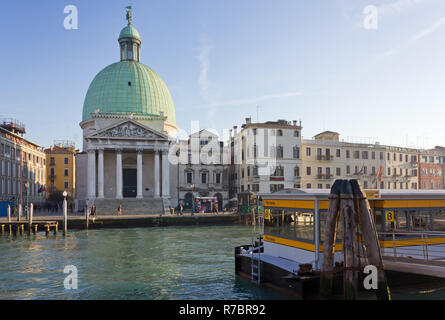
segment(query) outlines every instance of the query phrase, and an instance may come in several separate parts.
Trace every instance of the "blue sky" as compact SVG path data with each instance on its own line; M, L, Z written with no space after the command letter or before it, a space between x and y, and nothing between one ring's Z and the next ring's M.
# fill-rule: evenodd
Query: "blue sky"
M257 122L257 105L259 121L282 119L303 121L303 138L309 138L323 130L338 131L344 139L359 141L378 141L385 144L426 148L445 144L445 0L304 0L242 0L71 1L55 0L28 1L18 0L3 5L0 15L0 26L2 31L0 87L0 116L16 118L26 123L28 138L44 146L50 146L55 139L72 140L81 148L81 131L79 126L85 94L92 79L104 67L119 60L117 36L126 23L124 6L133 6L133 24L142 36L141 62L151 67L163 78L170 90L176 107L178 125L186 131L190 131L190 120L200 120L201 128L208 127L220 131L242 123L248 115ZM71 4L78 6L78 30L64 30L64 7ZM368 30L363 27L364 7L374 4L378 10L378 30Z

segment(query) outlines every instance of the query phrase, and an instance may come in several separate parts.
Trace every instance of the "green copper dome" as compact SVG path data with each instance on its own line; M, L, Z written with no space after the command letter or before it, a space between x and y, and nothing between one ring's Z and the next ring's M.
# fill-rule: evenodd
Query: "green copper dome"
M140 41L141 39L139 34L137 30L131 25L128 25L122 29L119 36L119 39L126 38L136 39Z
M91 114L97 112L101 114L130 114L146 116L156 115L158 116L162 113L167 117L166 121L171 124L176 125L176 115L174 105L169 91L165 83L155 71L139 62L139 50L141 42L138 31L131 24L131 7L126 7L128 24L120 33L119 40L121 61L110 65L98 73L90 85L85 98L82 117L83 121L87 120L91 118Z
M97 108L99 113L127 114L131 113L135 115L159 115L162 111L167 118L166 121L172 124L176 124L176 115L174 105L169 91L166 85L159 75L150 68L136 61L121 61L110 65L98 73L90 85L84 103L82 120L88 120Z

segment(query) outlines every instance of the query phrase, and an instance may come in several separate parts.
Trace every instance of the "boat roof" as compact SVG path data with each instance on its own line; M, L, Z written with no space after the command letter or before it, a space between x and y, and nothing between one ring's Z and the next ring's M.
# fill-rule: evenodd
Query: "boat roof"
M379 191L380 195L380 199L445 199L445 190L398 190L376 189L364 189L364 191ZM272 193L258 193L264 199L327 199L330 194L330 189L285 189Z

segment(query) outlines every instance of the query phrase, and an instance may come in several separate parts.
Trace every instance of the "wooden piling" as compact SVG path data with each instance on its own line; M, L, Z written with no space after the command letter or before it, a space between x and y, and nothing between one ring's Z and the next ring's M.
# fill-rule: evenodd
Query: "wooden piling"
M354 194L358 199L359 206L358 210L359 220L362 232L363 239L367 254L368 262L377 268L378 272L378 287L376 294L377 299L382 300L390 300L390 294L386 279L386 275L384 269L383 260L381 256L380 248L377 235L375 224L367 197L357 181L351 181Z
M3 224L0 225L1 229L1 235L5 234L4 233L4 229L5 225Z
M9 204L7 207L7 218L8 222L11 222L11 208Z
M329 199L329 206L324 234L323 257L322 273L320 280L320 290L321 298L327 299L332 295L333 275L333 271L332 273L334 262L335 245L337 234L337 228L339 215L340 193L341 180L336 180L331 189Z
M44 227L45 227L45 233L48 238L50 231L50 227L47 223Z
M28 223L28 234L31 235L32 231L33 212L33 203L31 203L29 208Z
M22 212L22 204L19 204L18 207L17 217L17 221L20 221L20 219Z
M89 211L87 207L85 207L85 213L86 225L86 229L88 229L89 225Z

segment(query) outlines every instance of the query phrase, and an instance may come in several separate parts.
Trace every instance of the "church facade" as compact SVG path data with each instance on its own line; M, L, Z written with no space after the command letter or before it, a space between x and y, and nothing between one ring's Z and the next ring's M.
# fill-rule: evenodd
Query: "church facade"
M95 205L104 212L109 211L113 213L118 205L131 207L133 212L149 207L153 212L169 208L176 189L176 181L172 177L176 168L169 163L168 156L169 144L175 143L177 131L175 109L169 90L160 76L153 70L140 62L140 47L142 42L138 32L132 25L131 11L127 10L128 25L122 29L118 39L120 51L120 61L106 67L96 75L89 87L84 102L82 119L80 126L83 132L83 151L76 156L77 166L77 181L76 202L77 210L87 206ZM173 199L175 204L178 199Z

